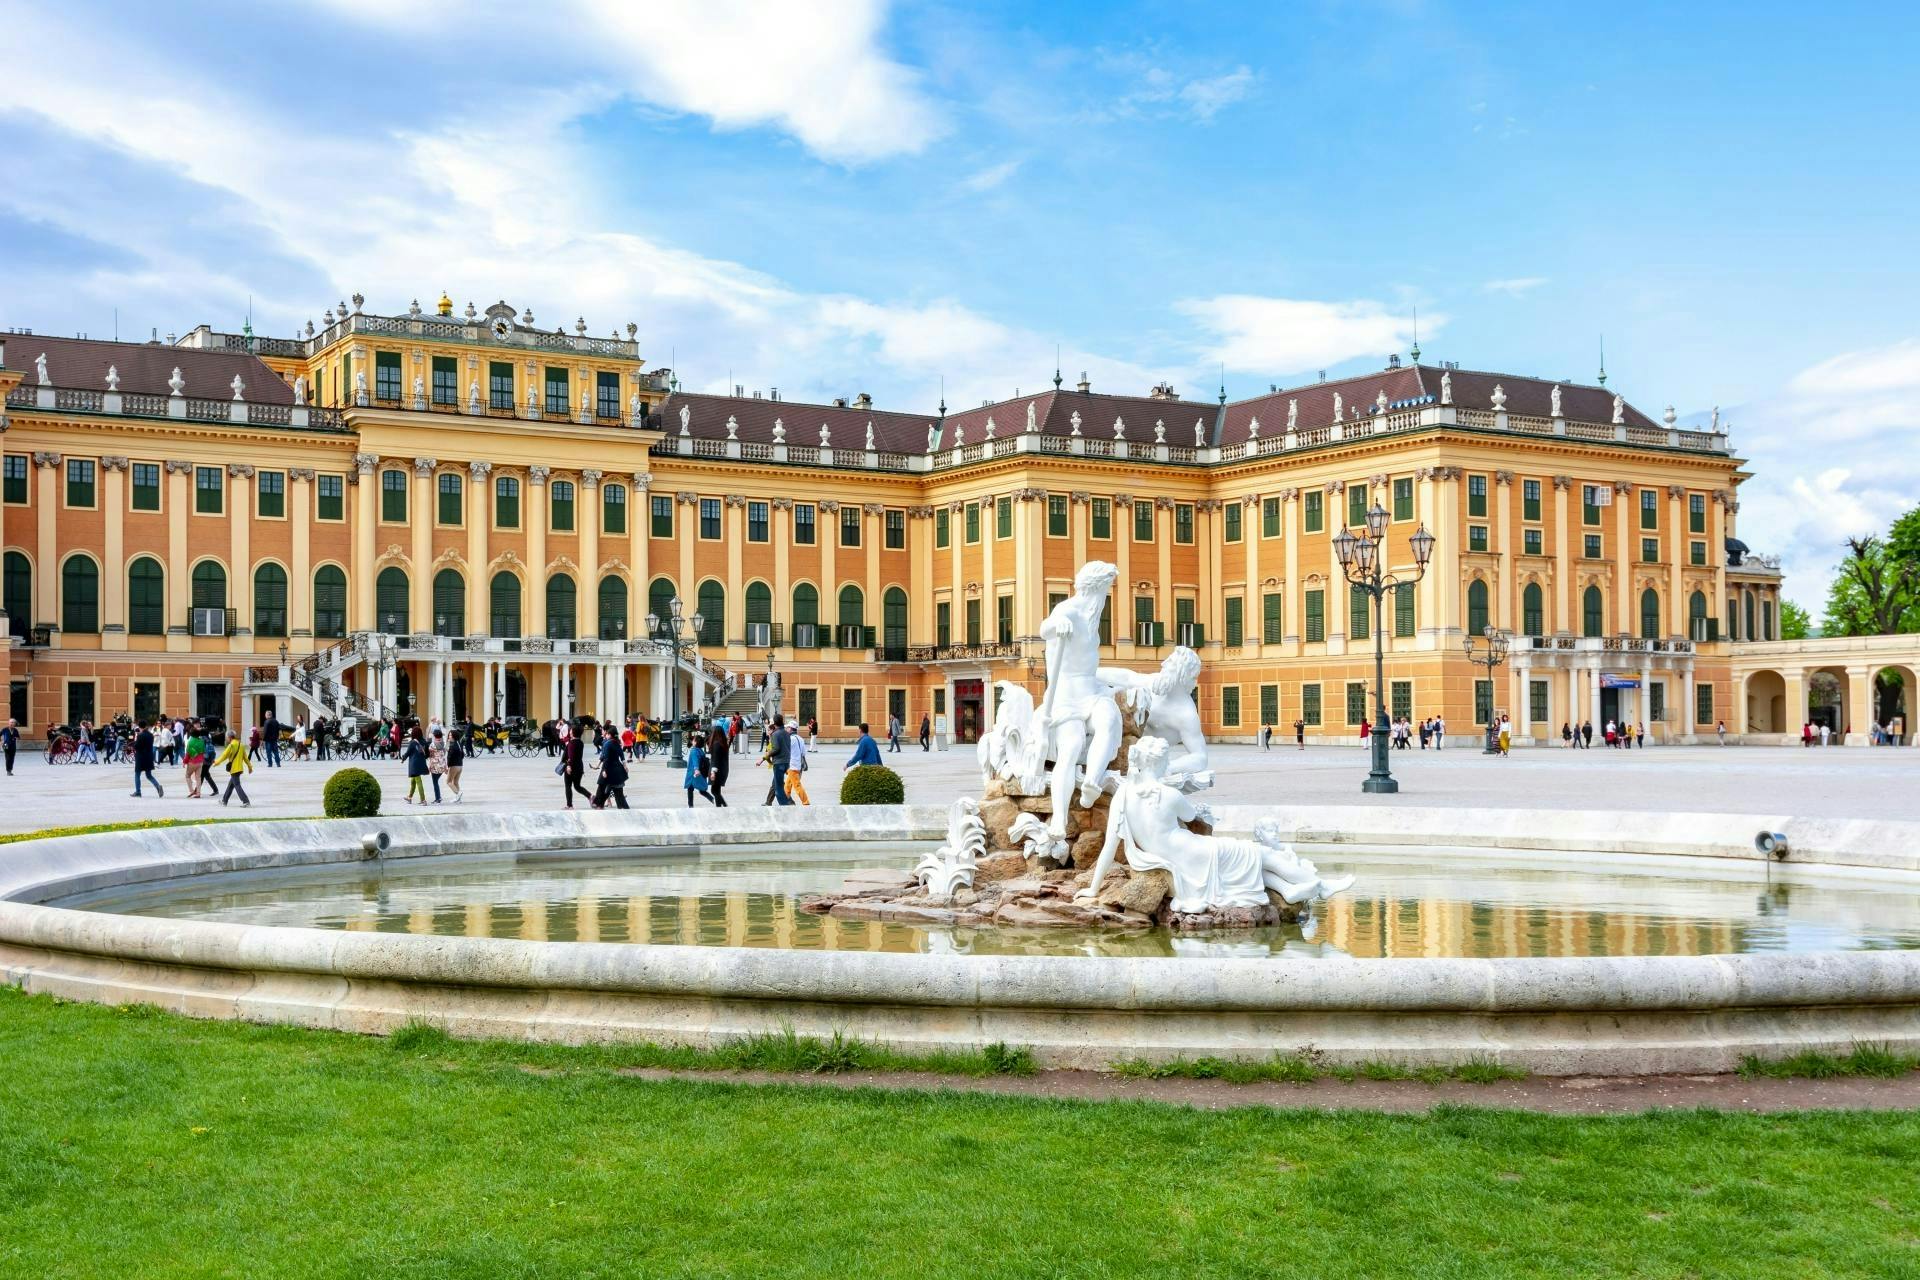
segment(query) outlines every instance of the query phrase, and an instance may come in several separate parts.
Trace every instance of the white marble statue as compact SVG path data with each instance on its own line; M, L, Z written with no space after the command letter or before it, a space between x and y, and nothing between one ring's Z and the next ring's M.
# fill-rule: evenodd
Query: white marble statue
M1055 762L1051 781L1052 809L1050 828L1057 840L1065 837L1068 811L1077 791L1082 807L1091 807L1101 796L1121 737L1122 721L1111 673L1099 667L1100 623L1107 597L1119 572L1110 562L1090 561L1077 572L1074 593L1054 608L1039 628L1044 646L1047 686L1035 717L1048 746L1044 754Z
M730 441L737 439L737 432L738 428L736 416L730 415L725 425L726 435L726 439Z
M1123 418L1117 416L1114 423L1114 439L1121 440L1125 439L1125 426Z
M412 380L411 393L413 398L416 403L424 401L425 389L423 378L417 372Z
M935 449L937 440L937 432L936 428L933 424L929 424L927 431L926 444L926 449L928 453L932 453Z
M1557 384L1552 387L1550 395L1550 417L1559 418L1563 416L1562 393L1562 388Z
M1081 432L1082 420L1080 415L1076 409L1070 416L1070 436L1075 437L1079 437L1083 434Z
M38 384L44 386L51 385L46 353L40 353L34 360Z
M1343 404L1342 396L1339 392L1335 392L1333 396L1333 420L1337 423L1342 420Z
M1383 414L1387 412L1389 403L1385 390L1381 390L1376 397L1376 404L1375 409L1376 413Z
M876 451L874 426L870 420L866 425L865 440L865 450L869 452Z
M1297 431L1298 417L1298 399L1289 399L1286 429L1289 433Z
M174 367L168 380L170 395L175 396L183 396L185 383L180 367Z
M831 436L829 424L823 422L819 435L819 447L828 449L831 445Z
M1000 695L993 727L979 738L975 748L984 784L996 778L1015 782L1026 794L1039 794L1046 786L1045 766L1048 737L1037 720L1031 695L1022 684L1012 681L1000 681L995 683Z
M1108 827L1090 884L1076 896L1087 901L1095 898L1123 843L1131 871L1166 870L1173 881L1172 910L1186 915L1234 907L1265 907L1269 887L1290 903L1321 899L1350 887L1351 878L1322 879L1314 868L1277 842L1277 832L1271 829L1251 840L1198 834L1187 829L1186 822L1211 819L1211 813L1166 782L1168 747L1160 738L1144 737L1129 752L1127 773L1122 777L1110 807Z
M470 380L468 402L470 413L476 414L480 411L481 401L477 379Z
M1260 422L1256 415L1250 419L1248 434L1248 440L1258 440L1260 435Z
M1154 736L1179 748L1167 767L1173 784L1190 791L1212 786L1208 749L1194 695L1203 663L1192 647L1177 646L1163 662L1159 671L1151 674L1106 667L1099 673L1117 689L1134 712L1143 736Z
M120 376L117 371L117 365L110 365L105 378L107 386L109 392L118 392L119 388Z
M1163 420L1156 420L1154 430L1154 443L1163 445L1166 441L1166 429Z
M357 370L355 374L354 383L355 403L361 406L368 405L368 387L365 370Z
M230 384L233 401L242 401L244 397L245 383L240 375L236 373Z
M293 385L294 405L301 406L307 404L307 383L305 374L297 375Z
M689 434L691 413L689 406L683 404L680 408L679 412L680 430L679 435L686 438Z
M1059 851L1045 821L1035 814L1022 812L1013 822L1008 831L1009 838L1021 848L1022 855L1033 860L1053 856Z
M1623 396L1616 393L1613 398L1611 423L1616 424L1624 424L1624 412L1625 405Z
M1497 383L1490 395L1491 408L1496 412L1501 412L1505 410L1507 397L1502 385Z
M777 417L772 429L772 442L777 445L784 444L786 432L783 421Z
M1200 419L1196 419L1194 426L1194 441L1195 447L1204 447L1205 441L1204 422Z
M1037 417L1035 403L1031 401L1026 405L1026 434L1035 434L1038 430Z
M1450 371L1442 373L1440 384L1440 403L1443 407L1452 405L1452 387Z
M915 874L925 892L936 898L949 899L959 888L971 886L979 858L985 851L985 828L979 813L979 803L971 797L961 797L950 807L946 843L923 856L915 869Z

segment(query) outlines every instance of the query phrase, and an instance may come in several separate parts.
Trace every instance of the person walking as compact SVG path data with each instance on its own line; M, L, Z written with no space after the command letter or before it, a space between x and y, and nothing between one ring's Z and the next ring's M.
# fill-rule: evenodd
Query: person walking
M888 719L889 753L897 753L901 751L900 737L902 728L899 717L890 712Z
M594 808L605 808L610 799L617 809L625 810L630 808L623 789L630 775L622 751L621 738L610 720L601 726L600 755L600 776Z
M1360 724L1359 737L1362 747L1369 745L1372 734L1372 726L1369 719L1363 714L1363 718Z
M297 717L292 733L292 744L295 760L302 761L308 759L309 736L308 727L303 717Z
M420 804L427 804L425 778L429 775L428 752L421 729L416 725L407 736L403 750L403 758L408 780L407 803L413 804L417 795Z
M1498 749L1501 756L1510 756L1511 740L1511 721L1503 714L1500 718L1498 726Z
M184 777L188 788L188 798L199 798L204 783L207 763L207 743L197 723L189 729L183 748Z
M1433 721L1434 750L1438 751L1443 749L1445 732L1444 715L1436 715Z
M152 723L151 731L154 742L154 756L156 767L165 766L172 762L173 743L171 729L163 716Z
M152 784L157 798L164 798L164 789L154 774L155 754L154 735L150 726L143 722L138 728L133 750L133 761L135 784L134 797L141 797L143 780Z
M576 792L591 805L595 797L580 784L585 771L584 743L579 734L570 734L559 741L560 761L556 768L563 780L563 798L567 809L573 809L573 797Z
M1722 747L1727 746L1726 737L1726 729L1724 721L1718 721L1716 727L1719 743Z
M931 727L930 716L924 712L919 729L919 740L924 753L930 751L931 743Z
M717 805L718 802L712 794L709 774L711 765L702 734L697 732L692 735L683 782L689 810L694 807L694 796L698 793Z
M432 731L430 743L428 747L428 768L434 794L433 804L443 803L441 781L447 770L448 749L446 732L440 727L435 727Z
M19 738L17 720L10 717L4 727L0 729L0 756L4 757L5 774L10 777L13 773Z
M76 762L81 763L99 763L99 756L93 741L92 727L89 721L83 719L78 727L78 741L76 749Z
M859 734L853 754L843 766L843 770L866 765L878 766L882 764L877 744L871 736L867 722L860 722L859 727Z
M1293 725L1295 733L1297 750L1304 751L1304 733L1305 723L1303 718L1296 718Z
M793 802L787 792L785 781L790 750L790 738L794 735L786 728L783 716L776 714L772 722L772 731L767 741L763 758L770 768L772 774L768 795L763 805L789 805Z
M1644 749L1645 744L1646 726L1645 722L1639 722L1636 727L1635 738L1635 744L1637 748Z
M727 728L721 728L714 733L709 743L709 796L716 807L729 807L724 794L724 789L729 779L732 744L736 735Z
M250 806L250 799L242 784L242 776L254 769L247 748L237 733L228 736L215 763L215 767L225 767L228 779L226 789L219 802L225 807L237 793L244 808Z
M1593 724L1590 719L1584 721L1580 732L1583 749L1590 750L1594 734Z
M811 747L806 737L798 733L790 733L788 737L789 748L788 763L785 778L785 784L789 798L795 798L802 806L810 806L810 799L804 785L804 773L808 770L807 758Z

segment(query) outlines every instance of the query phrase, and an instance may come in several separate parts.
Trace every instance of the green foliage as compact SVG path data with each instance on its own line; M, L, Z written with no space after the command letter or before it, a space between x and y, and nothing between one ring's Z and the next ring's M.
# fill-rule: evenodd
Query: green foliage
M1845 556L1835 570L1823 621L1824 635L1860 636L1920 632L1920 559L1907 558L1878 536L1848 537Z
M1898 1053L1885 1045L1856 1044L1846 1057L1837 1057L1815 1051L1806 1051L1783 1059L1765 1059L1750 1055L1741 1061L1740 1074L1749 1078L1766 1077L1784 1078L1799 1077L1819 1079L1853 1077L1898 1078L1920 1069L1920 1057Z
M203 825L221 820L210 818L190 819L149 819L41 829L32 831L0 834L0 845L46 838L99 834L121 831L153 829L189 825Z
M903 805L905 798L904 784L899 774L885 766L863 765L847 771L842 780L839 799L842 805Z
M1805 608L1790 600L1782 599L1780 603L1779 625L1781 639L1786 640L1801 640L1810 638L1813 634L1813 622L1810 614Z
M379 812L382 796L380 784L368 771L355 767L350 767L338 771L328 779L323 791L323 812L329 818L352 818L376 816Z
M1421 1081L1433 1085L1450 1079L1471 1083L1488 1083L1526 1078L1528 1072L1478 1059L1452 1067L1430 1065L1415 1067L1380 1061L1369 1061L1356 1065L1321 1065L1306 1057L1277 1054L1267 1059L1225 1059L1210 1056L1154 1062L1138 1058L1115 1061L1109 1067L1117 1074L1130 1079L1205 1079L1240 1084L1263 1082L1309 1083L1325 1077L1350 1083L1358 1079L1377 1081Z

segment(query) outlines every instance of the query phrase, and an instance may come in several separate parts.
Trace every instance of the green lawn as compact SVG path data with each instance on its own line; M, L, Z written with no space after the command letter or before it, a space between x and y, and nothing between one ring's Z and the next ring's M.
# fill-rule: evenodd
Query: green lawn
M1243 1110L1212 1114L1150 1104L1098 1104L632 1080L590 1056L538 1055L539 1071L424 1035L391 1041L186 1020L149 1012L64 1004L0 992L0 1276L698 1277L1291 1276L1895 1277L1920 1275L1920 1117L1906 1115L1762 1117L1684 1113L1623 1119L1570 1119L1454 1109L1424 1119Z

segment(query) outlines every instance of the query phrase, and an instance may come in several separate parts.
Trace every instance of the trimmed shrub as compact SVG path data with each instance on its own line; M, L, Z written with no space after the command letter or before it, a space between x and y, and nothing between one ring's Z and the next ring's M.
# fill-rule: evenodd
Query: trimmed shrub
M846 772L841 783L840 800L841 805L895 805L904 803L904 784L899 774L885 766L863 765Z
M323 792L323 809L326 816L332 818L375 817L379 812L382 796L380 784L368 771L358 768L346 768L335 773L326 783Z

